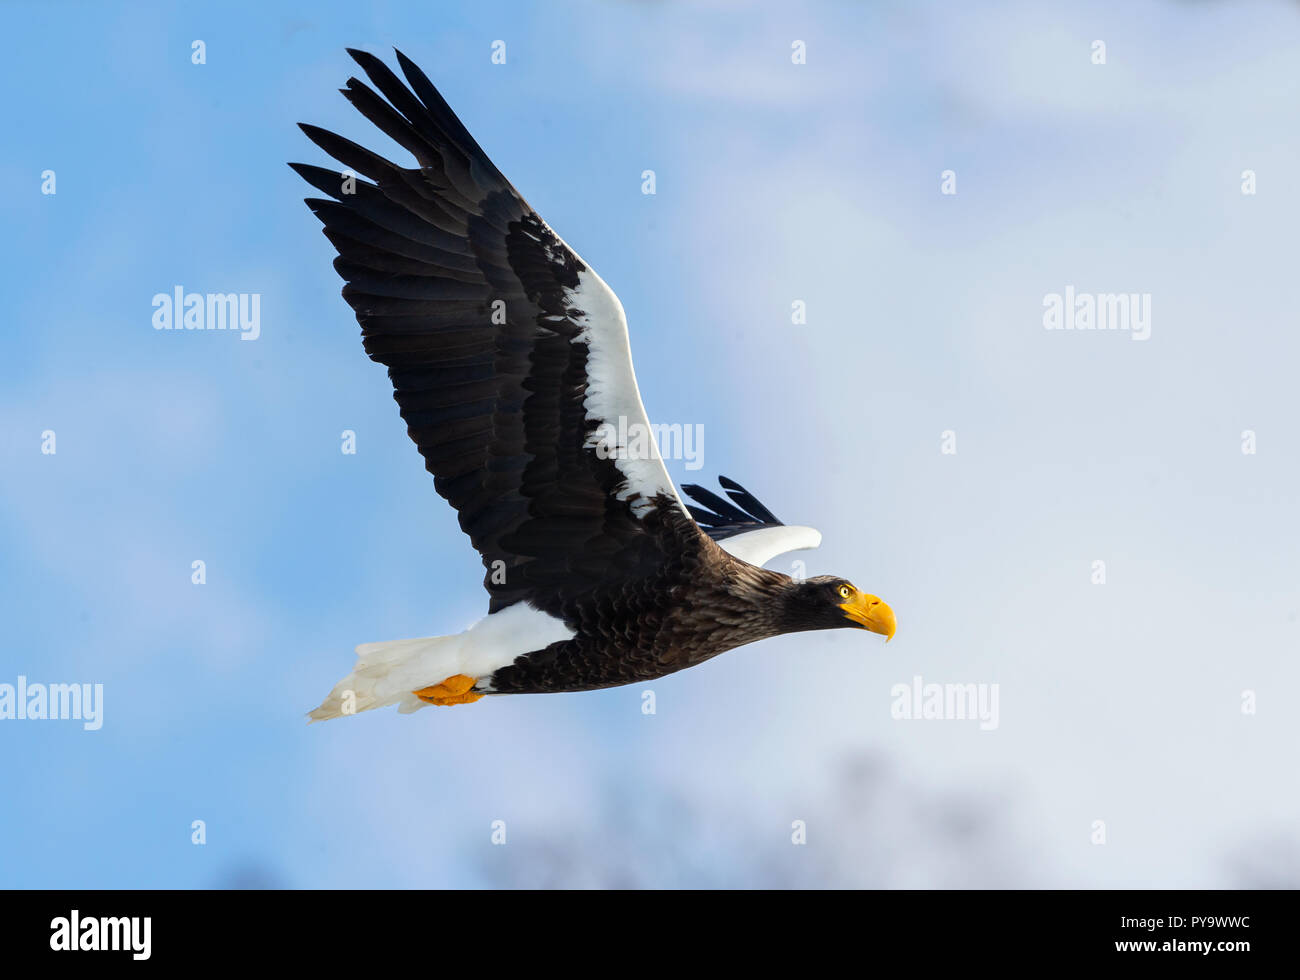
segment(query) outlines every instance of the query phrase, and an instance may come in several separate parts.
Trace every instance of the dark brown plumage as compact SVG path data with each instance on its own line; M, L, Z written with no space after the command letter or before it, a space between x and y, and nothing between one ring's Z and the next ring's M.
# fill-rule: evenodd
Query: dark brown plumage
M692 521L669 512L665 522L676 526L646 529L660 538L665 560L648 576L617 581L547 610L561 617L578 633L573 639L549 645L494 673L494 691L502 693L580 691L650 680L693 666L736 647L787 633L852 626L838 607L834 589L845 581L828 575L804 582L730 557Z

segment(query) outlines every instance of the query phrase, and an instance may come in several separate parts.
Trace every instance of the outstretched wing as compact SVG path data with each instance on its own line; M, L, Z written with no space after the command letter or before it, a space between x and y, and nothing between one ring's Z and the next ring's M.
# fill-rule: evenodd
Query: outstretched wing
M687 505L687 509L705 532L730 554L752 564L762 565L779 555L792 551L816 548L821 544L821 533L810 527L785 525L755 497L736 482L724 477L718 479L730 499L725 499L698 485L684 483L682 490L693 500L704 506Z
M379 92L353 77L342 92L364 116L414 155L419 167L407 170L327 130L303 124L306 135L348 169L342 173L299 163L290 166L331 199L307 199L339 254L335 262L370 358L387 366L401 413L441 496L449 501L486 565L492 612L525 598L547 609L613 575L644 575L664 560L665 529L690 524L654 445L632 457L616 439L648 424L634 376L623 309L615 294L544 222L494 166L419 68L398 51L405 84L372 54L349 51Z

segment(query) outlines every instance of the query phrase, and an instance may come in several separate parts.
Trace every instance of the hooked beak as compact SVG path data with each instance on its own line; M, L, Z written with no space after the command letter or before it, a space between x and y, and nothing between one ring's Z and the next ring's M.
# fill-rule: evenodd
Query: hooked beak
M869 631L885 636L887 643L896 633L896 617L890 606L874 595L857 592L853 597L839 606L847 618Z

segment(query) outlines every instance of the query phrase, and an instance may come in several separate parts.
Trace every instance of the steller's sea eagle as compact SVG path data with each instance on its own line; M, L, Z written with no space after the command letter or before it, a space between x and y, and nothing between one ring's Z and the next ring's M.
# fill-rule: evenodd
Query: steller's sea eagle
M659 678L753 641L793 632L851 627L893 637L896 619L888 604L839 577L798 579L760 567L779 554L820 545L816 529L785 525L737 483L721 479L727 499L694 485L683 488L702 507L682 503L653 441L628 437L650 429L633 372L624 310L615 294L551 229L495 167L420 69L397 51L406 85L380 60L364 51L349 50L377 90L353 77L342 92L364 116L413 155L419 166L408 170L324 129L302 124L305 135L348 169L345 173L297 163L290 166L329 198L306 200L339 254L333 264L345 282L342 293L355 312L368 356L387 367L399 409L441 496L450 503L487 569L488 615L461 634L361 645L353 672L309 716L316 721L395 703L401 711L473 702L486 695L591 690Z

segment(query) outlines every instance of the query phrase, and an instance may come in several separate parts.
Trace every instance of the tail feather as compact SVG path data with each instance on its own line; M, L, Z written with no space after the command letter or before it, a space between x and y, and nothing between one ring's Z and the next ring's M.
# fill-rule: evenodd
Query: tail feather
M356 647L357 660L353 672L337 683L321 705L309 713L309 722L322 721L398 703L400 713L410 713L426 704L410 693L436 683L456 672L462 635L431 637L362 644Z
M461 704L492 692L492 677L497 670L516 662L517 658L573 638L576 634L562 619L541 611L522 601L485 617L461 634L363 644L356 648L357 659L353 672L337 684L321 705L309 714L313 722L398 703L401 714L412 712L427 704L412 693L453 680L460 686L467 677L475 684L469 693L458 686L451 699L436 703Z

